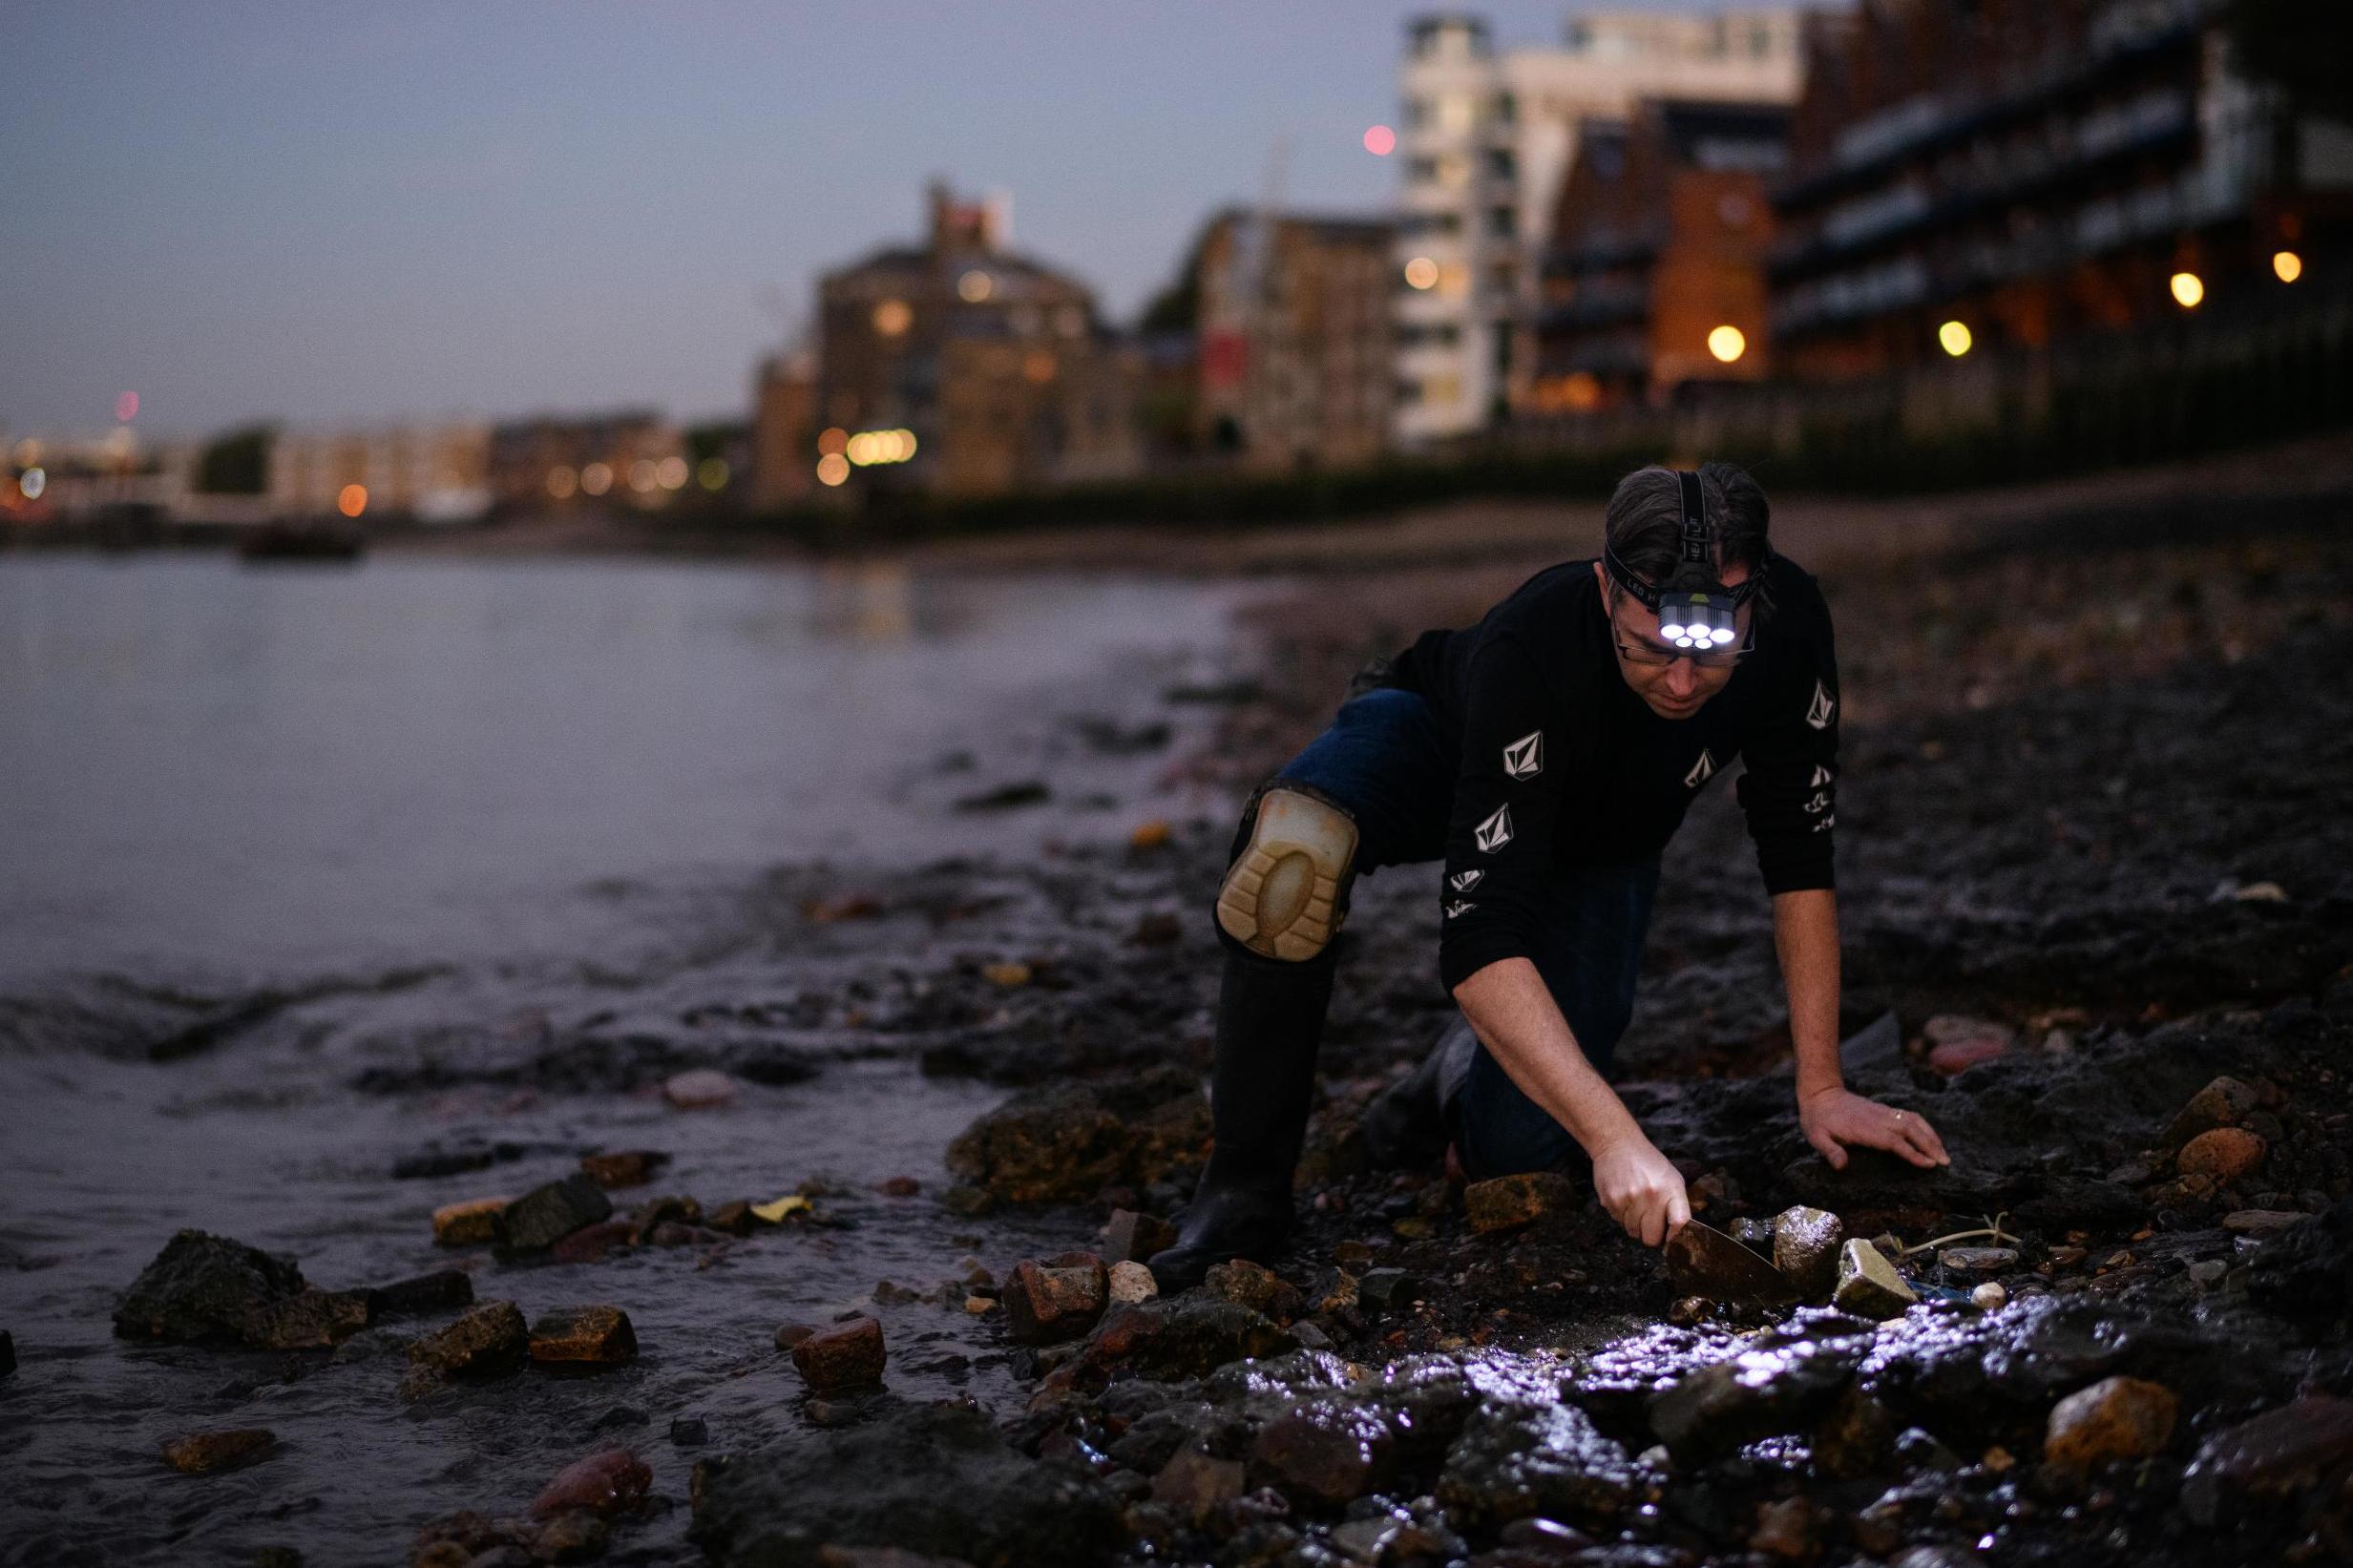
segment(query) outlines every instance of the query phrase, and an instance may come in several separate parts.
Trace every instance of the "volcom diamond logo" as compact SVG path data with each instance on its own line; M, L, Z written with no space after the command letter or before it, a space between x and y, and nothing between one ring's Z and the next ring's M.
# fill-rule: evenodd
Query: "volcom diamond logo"
M1528 734L1503 747L1503 767L1508 776L1515 779L1531 778L1541 773L1543 766L1542 730Z
M1815 768L1808 787L1820 788L1833 783L1833 774L1826 765L1817 764Z
M1478 848L1484 853L1493 853L1510 842L1514 834L1507 805L1501 806L1491 815L1475 827L1475 839Z
M1460 900L1456 900L1445 907L1443 913L1447 919L1454 919L1477 908L1476 904Z
M1703 749L1696 762L1683 779L1687 787L1696 789L1712 777L1716 768L1716 763L1710 751Z
M1837 704L1828 693L1822 682L1817 679L1812 701L1806 715L1806 721L1817 730L1827 728L1835 716Z
M1481 869L1467 869L1452 876L1449 880L1450 887L1458 892L1466 892L1475 889L1483 878L1485 872Z

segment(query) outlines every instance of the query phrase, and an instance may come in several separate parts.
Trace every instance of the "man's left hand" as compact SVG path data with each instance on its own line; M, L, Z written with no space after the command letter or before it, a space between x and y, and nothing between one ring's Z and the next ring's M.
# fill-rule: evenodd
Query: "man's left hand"
M1842 1169L1847 1162L1846 1146L1868 1146L1898 1154L1915 1165L1924 1167L1950 1165L1950 1159L1934 1128L1917 1113L1886 1106L1841 1088L1824 1088L1799 1100L1800 1124L1809 1142L1834 1169Z

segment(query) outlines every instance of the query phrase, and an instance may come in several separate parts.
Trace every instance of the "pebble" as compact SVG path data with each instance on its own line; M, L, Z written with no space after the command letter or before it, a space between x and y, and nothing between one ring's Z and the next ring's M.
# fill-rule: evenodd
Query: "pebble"
M2258 1108L2260 1100L2257 1089L2234 1077L2222 1075L2210 1081L2182 1106L2166 1129L2164 1142L2174 1145L2185 1143L2206 1132L2237 1123Z
M531 1325L528 1353L534 1362L559 1362L617 1365L634 1359L638 1348L633 1327L626 1311L607 1304L549 1309Z
M1107 1296L1107 1272L1101 1259L1090 1254L1065 1254L1052 1261L1026 1260L1016 1265L1003 1289L1001 1299L1007 1314L1007 1332L1018 1344L1041 1345L1084 1334L1104 1311Z
M1379 1312L1409 1305L1419 1286L1411 1274L1401 1268L1374 1268L1362 1275L1357 1285L1360 1304L1369 1310Z
M1984 1310L1995 1310L2006 1305L2008 1299L2007 1291L1999 1283L1989 1281L1979 1285L1971 1290L1969 1299L1973 1305Z
M446 1375L485 1376L510 1370L521 1363L528 1349L529 1336L521 1310L512 1301L494 1300L477 1305L443 1329L413 1342L408 1348L409 1359L418 1367Z
M989 1297L975 1294L965 1296L963 1305L966 1312L975 1316L984 1315L998 1306L997 1301Z
M1138 825L1130 833L1130 844L1138 849L1157 848L1170 843L1173 831L1169 823L1162 819L1152 819Z
M2004 1247L1954 1247L1942 1250L1937 1255L1939 1264L1945 1268L1961 1272L1990 1273L2000 1272L2014 1268L2019 1264L2019 1254L2015 1249Z
M1151 1499L1182 1517L1198 1523L1214 1508L1242 1495L1246 1468L1240 1461L1215 1458L1189 1449L1171 1457L1153 1477Z
M2111 1376L2066 1397L2051 1410L2043 1451L2047 1463L2071 1474L2080 1474L2102 1461L2146 1457L2163 1450L2172 1435L2179 1408L2175 1394L2163 1385L2126 1376Z
M312 1288L291 1297L259 1307L246 1317L242 1330L246 1345L271 1349L328 1348L368 1326L371 1320L370 1299L367 1291L327 1292Z
M2260 1165L2269 1152L2264 1139L2258 1134L2239 1127L2219 1127L2197 1135L2183 1147L2175 1162L2182 1174L2207 1176L2218 1183L2230 1183Z
M522 1252L545 1250L575 1231L612 1218L612 1203L602 1188L586 1175L575 1174L536 1188L508 1203L497 1219L496 1242L509 1250Z
M583 1156L580 1162L581 1171L608 1190L646 1184L657 1171L670 1162L671 1157L663 1152L649 1150L629 1150Z
M804 1337L790 1347L793 1363L811 1391L822 1395L879 1386L888 1357L881 1324L870 1317L860 1316L846 1324Z
M598 1262L615 1246L627 1247L636 1244L638 1228L632 1221L614 1219L583 1226L562 1237L551 1248L551 1257L561 1263L583 1264Z
M684 1110L718 1108L732 1102L737 1093L736 1081L725 1073L712 1069L691 1069L672 1075L663 1083L663 1097L672 1106Z
M436 1244L449 1246L486 1245L496 1240L498 1216L510 1201L504 1197L492 1197L459 1202L437 1208L432 1213L431 1222Z
M1772 1232L1772 1249L1775 1265L1808 1296L1818 1299L1829 1295L1836 1287L1839 1254L1844 1239L1844 1226L1838 1216L1820 1209L1795 1204L1775 1218Z
M1271 1270L1246 1259L1236 1258L1207 1269L1204 1285L1212 1298L1234 1303L1278 1320L1295 1314L1303 1303L1300 1291Z
M1475 1234L1489 1235L1524 1226L1547 1216L1570 1211L1580 1205L1581 1196L1576 1185L1559 1172L1540 1171L1509 1175L1469 1184L1463 1195L1470 1228Z
M1847 1241L1840 1255L1834 1301L1838 1307L1879 1320L1900 1315L1918 1301L1918 1295L1887 1259L1870 1243L1858 1239Z
M265 1456L278 1443L274 1432L262 1429L239 1429L189 1434L167 1443L161 1453L174 1470L190 1474L208 1474L240 1467Z
M2224 1228L2236 1234L2259 1239L2272 1237L2311 1220L2313 1216L2306 1212L2284 1210L2247 1209L2225 1214L2220 1223Z
M543 1519L576 1510L605 1517L635 1506L644 1498L652 1480L650 1469L627 1449L612 1448L588 1455L560 1471L531 1505L531 1516Z
M1147 1267L1140 1262L1123 1260L1110 1265L1107 1276L1107 1299L1110 1306L1131 1305L1151 1299L1159 1293L1156 1280Z
M1251 1464L1287 1495L1324 1508L1338 1508L1379 1486L1393 1459L1394 1439L1386 1424L1373 1411L1357 1406L1334 1403L1295 1408L1267 1423L1260 1431L1252 1448Z
M1145 1263L1153 1255L1174 1244L1177 1229L1164 1220L1135 1210L1118 1209L1113 1211L1103 1234L1104 1244L1103 1255L1109 1263L1127 1261Z

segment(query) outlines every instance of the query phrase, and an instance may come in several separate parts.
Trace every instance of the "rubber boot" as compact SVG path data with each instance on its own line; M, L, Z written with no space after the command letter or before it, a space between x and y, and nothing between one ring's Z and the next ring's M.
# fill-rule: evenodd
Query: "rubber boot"
M1477 1039L1466 1019L1458 1014L1410 1077L1383 1091L1367 1108L1359 1123L1368 1158L1376 1168L1397 1168L1426 1163L1444 1155L1451 1136L1445 1114L1446 1103L1467 1076Z
M1266 1265L1280 1255L1293 1227L1292 1181L1313 1100L1315 1059L1336 967L1331 952L1298 963L1263 959L1229 949L1221 987L1211 1081L1213 1150L1172 1246L1152 1256L1146 1263L1162 1291L1171 1293L1199 1284L1209 1267L1240 1256Z

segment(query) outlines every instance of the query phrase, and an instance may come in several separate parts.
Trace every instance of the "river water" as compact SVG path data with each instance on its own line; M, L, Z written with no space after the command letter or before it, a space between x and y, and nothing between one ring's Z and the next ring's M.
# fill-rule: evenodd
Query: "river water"
M675 1513L625 1535L623 1560L683 1561L687 1470L702 1448L670 1440L672 1418L701 1417L713 1449L813 1436L774 1328L866 1307L884 1319L898 1390L1013 1396L996 1332L939 1302L873 1298L885 1278L935 1293L969 1263L1075 1244L1066 1216L960 1221L935 1205L943 1144L1000 1092L922 1074L838 998L865 993L891 923L809 920L834 892L885 885L919 904L926 864L950 861L968 894L985 871L1206 806L1169 780L1202 711L1163 694L1224 675L1238 591L1215 585L1042 576L946 579L882 566L822 571L628 562L368 561L354 569L255 569L214 558L0 557L0 1315L20 1365L0 1386L0 1563L245 1561L262 1545L294 1545L310 1563L400 1561L418 1524L463 1507L512 1515L565 1462L616 1440L645 1456ZM328 1354L136 1345L110 1333L114 1301L181 1225L295 1256L316 1286L374 1285L460 1261L484 1299L625 1306L644 1350L631 1368L586 1379L530 1374L412 1407L393 1395L412 1325L369 1330ZM521 1268L431 1244L432 1207L553 1181L598 1148L662 1148L677 1158L648 1193L765 1199L822 1177L821 1209L853 1228L775 1233L735 1248L645 1248L597 1265ZM280 1437L272 1458L213 1477L171 1473L159 1448L192 1431L260 1425ZM748 1073L727 1110L683 1114L658 1094L662 1062L779 1059L794 1071ZM498 1149L494 1167L396 1181L392 1162L421 1149ZM957 804L1038 780L1052 800L1023 809L960 810ZM885 1199L873 1184L909 1174L926 1196Z

